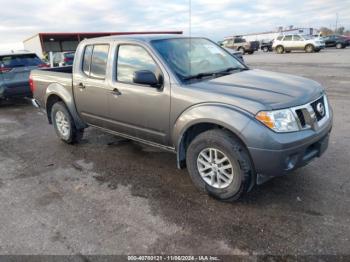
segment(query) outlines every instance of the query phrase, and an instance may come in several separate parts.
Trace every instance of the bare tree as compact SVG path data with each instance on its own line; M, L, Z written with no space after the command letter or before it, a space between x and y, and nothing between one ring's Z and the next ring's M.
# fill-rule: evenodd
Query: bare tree
M342 26L343 27L339 27L335 32L336 34L343 35L345 30L346 29Z
M322 27L321 26L320 31L323 37L324 36L330 35L334 34L334 31L326 27Z

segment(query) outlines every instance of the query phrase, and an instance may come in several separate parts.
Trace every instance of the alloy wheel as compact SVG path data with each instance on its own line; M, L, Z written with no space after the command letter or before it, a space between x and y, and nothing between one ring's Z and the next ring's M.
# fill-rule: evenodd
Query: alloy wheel
M215 188L221 189L229 186L232 182L235 176L232 165L228 157L221 151L217 149L213 148L204 148L199 154L197 158L197 167L200 175L205 182L207 184Z

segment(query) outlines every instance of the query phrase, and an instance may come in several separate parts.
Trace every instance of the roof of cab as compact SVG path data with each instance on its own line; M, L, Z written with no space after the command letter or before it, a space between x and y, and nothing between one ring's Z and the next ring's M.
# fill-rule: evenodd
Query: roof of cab
M86 39L83 41L86 43L93 43L101 41L111 41L122 40L135 41L150 42L156 40L168 39L183 38L187 38L186 36L170 34L166 34L158 35L160 34L149 35L145 35L142 34L138 35L132 35L112 36L102 37Z

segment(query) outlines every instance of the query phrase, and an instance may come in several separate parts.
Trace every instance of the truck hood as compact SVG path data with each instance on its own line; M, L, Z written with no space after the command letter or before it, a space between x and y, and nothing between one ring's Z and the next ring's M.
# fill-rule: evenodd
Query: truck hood
M235 105L244 109L244 101L254 102L262 105L266 110L281 109L305 104L318 98L323 94L324 88L318 83L312 80L301 77L285 74L255 69L240 72L217 78L211 80L198 82L191 85L191 87L207 92L212 92L216 98L219 95L226 98L233 97L236 102L238 97L243 100L241 105Z

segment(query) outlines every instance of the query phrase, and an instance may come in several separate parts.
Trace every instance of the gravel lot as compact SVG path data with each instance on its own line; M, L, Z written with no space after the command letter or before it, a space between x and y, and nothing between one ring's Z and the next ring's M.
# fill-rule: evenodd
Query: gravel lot
M326 86L335 115L334 126L328 150L322 158L288 176L275 179L255 189L239 202L232 204L222 203L200 193L194 188L186 171L177 170L175 155L109 135L93 128L87 129L82 144L70 146L60 142L43 114L24 101L0 104L0 254L195 254L240 255L273 254L310 255L339 254L350 255L350 178L349 174L350 146L350 48L345 50L328 49L315 54L295 53L280 55L262 52L244 56L247 64L254 68L291 73L316 80Z

